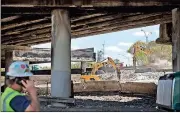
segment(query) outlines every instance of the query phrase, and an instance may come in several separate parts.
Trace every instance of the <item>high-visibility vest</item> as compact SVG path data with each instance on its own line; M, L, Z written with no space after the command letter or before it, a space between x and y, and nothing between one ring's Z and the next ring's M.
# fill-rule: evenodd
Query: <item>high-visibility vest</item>
M16 91L9 87L8 86L2 94L1 97L1 111L6 112L14 112L14 111L10 105L10 103L13 98L17 96L22 95L20 92Z

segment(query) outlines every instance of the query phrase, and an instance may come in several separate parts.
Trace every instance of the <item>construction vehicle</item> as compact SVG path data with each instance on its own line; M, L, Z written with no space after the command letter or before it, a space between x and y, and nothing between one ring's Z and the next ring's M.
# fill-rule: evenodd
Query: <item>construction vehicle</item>
M102 79L97 75L96 74L97 71L102 67L107 65L111 65L114 69L115 71L116 69L117 75L117 76L120 80L120 69L118 68L117 67L115 63L112 59L113 58L108 57L106 62L102 62L106 60L106 59L101 62L95 63L91 72L87 72L83 73L81 77L80 76L81 80L82 80L86 82L87 81L98 81Z

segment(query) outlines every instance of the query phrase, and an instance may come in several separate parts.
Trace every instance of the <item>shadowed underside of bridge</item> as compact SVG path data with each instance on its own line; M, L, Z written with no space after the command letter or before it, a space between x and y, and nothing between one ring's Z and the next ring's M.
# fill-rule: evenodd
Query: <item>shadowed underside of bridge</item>
M180 71L180 45L180 26L179 28L180 20L180 0L1 0L1 11L2 9L1 18L1 43L4 44L0 46L4 48L5 60L5 71L7 72L9 66L13 61L13 54L12 50L17 49L28 49L27 45L28 46L52 41L51 54L51 68L52 66L51 73L52 76L51 81L51 97L62 97L67 98L71 97L71 38L78 38L88 36L119 31L140 27L160 24L160 36L159 41L164 43L168 42L172 44L173 72ZM85 63L82 63L83 67L85 67ZM118 38L124 38L123 36Z
M143 27L152 25L168 23L172 22L172 9L176 8L180 6L180 0L2 0L2 4L1 8L2 12L1 21L1 43L7 45L16 45L29 46L41 43L50 42L51 40L51 13L53 9L65 9L69 11L70 20L71 24L71 32L72 38L77 38L94 35L113 32L130 29L132 28Z

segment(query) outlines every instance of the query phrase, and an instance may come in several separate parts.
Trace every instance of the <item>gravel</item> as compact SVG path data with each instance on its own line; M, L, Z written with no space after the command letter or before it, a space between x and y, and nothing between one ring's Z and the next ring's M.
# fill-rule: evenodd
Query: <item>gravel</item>
M157 83L158 80L160 76L162 76L165 74L162 72L153 72L139 73L134 73L134 71L130 70L124 70L123 72L122 70L121 79L121 80L129 82L130 81L137 81L152 82Z

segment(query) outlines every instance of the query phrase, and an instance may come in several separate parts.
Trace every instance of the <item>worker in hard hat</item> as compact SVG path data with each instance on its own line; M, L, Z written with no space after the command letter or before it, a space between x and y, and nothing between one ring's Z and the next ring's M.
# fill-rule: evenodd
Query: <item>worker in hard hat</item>
M6 84L7 82L7 87L1 96L1 106L2 110L0 111L11 112L22 112L29 111L27 112L35 111L39 111L40 109L39 105L39 101L37 97L37 90L34 85L33 81L30 80L30 76L34 75L30 72L29 66L24 62L18 61L14 62L10 65L10 66L7 73L6 72L7 79ZM25 92L28 93L28 97L30 97L31 98L27 98L27 95L24 95Z

